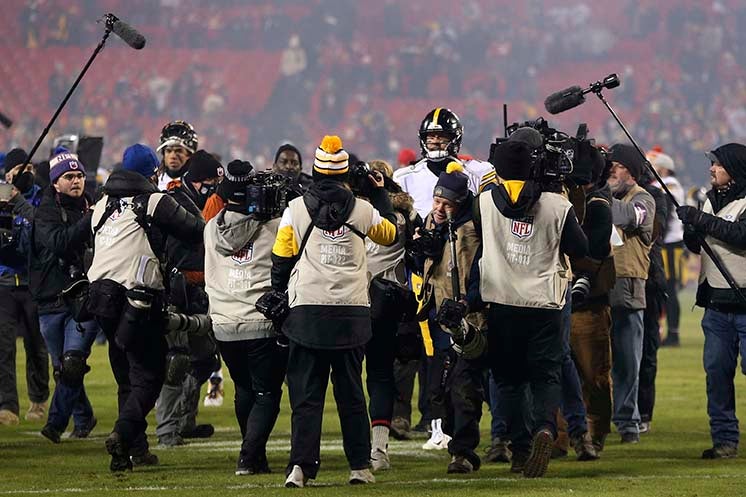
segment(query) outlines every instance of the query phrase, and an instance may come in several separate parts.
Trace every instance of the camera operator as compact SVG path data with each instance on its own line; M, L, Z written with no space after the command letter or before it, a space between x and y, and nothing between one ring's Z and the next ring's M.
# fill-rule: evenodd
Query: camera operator
M650 252L650 263L645 287L646 297L646 305L643 315L643 324L644 328L642 360L640 366L638 398L638 407L640 414L639 430L641 434L648 432L652 421L655 399L655 381L657 373L657 353L661 343L660 338L660 326L659 322L664 310L667 298L666 290L667 283L662 254L664 236L668 230L669 208L669 200L666 194L661 190L652 174L645 168L638 183L653 197L655 204L655 212L653 230L653 242Z
M205 252L205 283L210 302L210 314L219 349L235 384L235 413L243 438L236 469L236 475L270 473L266 453L266 444L279 413L282 388L287 362L287 348L278 346L277 334L272 321L261 315L255 306L257 299L270 290L271 253L285 202L275 202L271 205L258 204L261 199L247 197L247 187L269 189L274 175L265 172L261 176L265 183L251 182L259 177L250 175L253 168L250 163L236 160L228 164L221 188L229 201L226 208L206 224L204 245L215 248Z
M739 427L735 412L735 396L734 379L739 351L741 356L741 370L746 375L746 307L742 297L746 291L746 267L744 255L746 248L746 147L742 144L728 143L706 154L710 162L711 188L707 193L707 199L701 211L691 206L682 206L677 209L677 215L685 225L684 240L690 251L700 253L703 237L732 276L742 296L737 295L714 265L709 256L702 254L696 305L705 308L702 326L705 338L703 360L706 375L707 407L713 446L702 453L702 459L723 459L737 457L739 438Z
M408 167L403 167L395 171L393 178L414 200L414 207L423 219L432 209L433 191L440 174L445 171L448 164L454 161L463 163L463 173L468 177L468 188L475 195L494 186L498 180L493 166L488 162L473 160L459 161L458 156L462 142L464 130L459 117L450 109L439 107L430 111L421 122L418 132L422 159ZM422 418L412 431L429 432L437 421L431 418L427 404L421 397L428 391L427 382L427 371L432 364L433 347L428 322L424 321L421 326L426 356L419 371L420 407ZM397 384L401 385L400 394L413 390L414 376L415 371L410 367L397 368ZM411 286L417 292L421 284L421 276L414 274L411 278ZM396 412L404 402L412 402L405 397L402 402L397 402ZM429 420L430 430L427 426Z
M32 235L32 253L30 259L30 289L39 310L40 329L51 357L56 383L47 422L40 433L54 443L60 443L60 438L72 416L75 426L69 438L86 438L97 422L84 387L84 376L90 369L86 362L99 328L91 316L79 313L62 293L74 283L85 286L86 251L90 250L92 198L85 191L85 168L75 154L64 152L50 158L50 185L44 191L41 202L35 213Z
M396 241L396 229L391 205L380 175L371 176L377 187L371 194L371 203L355 198L347 183L349 174L348 155L337 136L326 136L316 151L313 172L314 182L304 195L291 201L282 218L273 250L272 288L280 293L288 290L290 311L282 329L290 341L287 378L292 412L292 431L290 460L287 469L286 487L301 487L316 476L319 466L323 408L330 367L350 472L349 483L371 483L375 481L370 469L370 434L361 374L365 345L371 338L371 320L366 272L365 238L386 246Z
M475 450L479 443L479 426L483 396L483 370L480 360L483 350L479 350L468 356L457 354L452 344L460 346L462 354L466 343L465 331L470 330L469 342L476 340L484 346L481 335L486 327L485 312L467 312L465 307L457 320L457 329L451 329L437 318L430 320L430 330L435 351L428 382L430 406L433 417L437 421L433 426L432 435L423 448L433 445L447 447L452 457L447 469L447 473L468 473L480 469L481 461ZM421 247L415 259L424 278L421 299L423 303L421 314L434 316L447 311L443 308L463 298L455 293L453 267L460 267L458 289L467 289L469 272L480 244L472 216L474 197L468 189L468 180L460 163L452 162L441 175L433 191L433 209L424 221L424 229L415 234L415 243ZM456 261L452 260L452 250L448 243L451 229L455 235L455 251ZM462 323L463 318L468 325L467 329Z
M156 432L160 445L171 447L185 444L184 438L209 438L215 431L211 424L196 424L201 387L220 365L217 356L217 345L210 334L189 334L184 331L174 330L167 335L169 350L166 380L157 404L156 417L157 423ZM184 242L173 236L167 236L166 241L167 264L170 272L168 303L169 310L190 315L208 313L208 299L204 289L204 271L205 251L203 243ZM202 217L201 212L207 200L215 191L223 175L223 167L212 155L203 150L198 150L185 162L183 175L168 184L168 194L181 206L195 217ZM191 360L190 367L184 368L187 354Z
M593 448L597 454L603 450L606 438L611 430L612 402L611 393L611 314L608 295L615 282L614 262L610 240L612 228L611 193L607 180L611 164L595 148L591 158L593 165L591 183L584 186L585 202L582 228L588 239L589 251L588 256L571 258L571 265L576 278L572 287L571 348L581 380L589 434Z
M560 383L563 354L561 315L565 303L570 271L567 256L582 257L588 252L588 243L569 201L557 193L543 191L539 182L531 180L532 156L530 146L520 141L507 141L495 146L493 157L497 174L504 180L497 188L481 194L475 204L478 208L477 225L482 236L482 255L478 261L480 298L489 305L488 322L489 363L496 381L505 385L503 396L513 453L511 471L521 472L528 477L542 477L547 469L556 432L555 414L560 405L561 391ZM526 385L530 390L532 404L529 408L525 394Z
M643 317L646 304L645 286L650 264L650 249L653 244L655 208L655 200L637 182L641 178L644 166L643 159L632 145L616 144L609 149L609 159L613 162L608 182L612 193L612 220L624 244L613 251L617 280L609 295L612 315L612 340L613 419L623 443L638 443L640 416L638 405L639 378L643 349L644 324Z
M181 178L188 169L186 162L198 149L198 137L193 127L185 121L178 120L167 123L162 129L156 153L161 154L161 163L158 169L158 190L166 191L170 182Z
M168 234L193 243L201 242L204 224L201 217L190 214L171 197L158 191L156 172L158 161L152 150L138 143L124 151L123 169L112 173L103 188L103 196L95 206L91 222L94 235L94 259L87 275L91 282L88 309L95 316L109 340L111 366L119 387L119 415L113 431L106 441L106 449L112 457L110 467L111 471L122 471L133 468L129 449L138 450L141 457L147 455L146 416L155 404L164 381L167 347L165 339L163 305L165 284L161 261L165 258L164 239Z
M5 157L5 184L0 186L2 193L0 197L0 288L0 425L18 425L19 403L16 380L16 339L20 330L24 330L24 346L26 354L26 377L30 406L25 416L26 421L43 421L46 414L47 400L49 396L49 363L46 346L40 332L37 308L28 289L28 260L30 253L30 235L34 212L41 199L41 189L34 184L34 167L27 163L27 153L21 149L12 149Z
M393 169L386 161L374 160L368 165L358 162L351 171L353 192L362 199L370 198L373 187L369 179L370 173L377 172L384 178L384 188L388 193L396 220L397 240L394 244L387 246L368 241L366 247L370 289L372 338L366 345L366 384L370 400L369 408L372 430L371 466L373 472L389 469L388 443L397 392L394 374L394 364L397 357L404 361L408 361L413 350L419 358L422 347L421 338L415 316L417 304L414 294L408 287L408 276L405 265L405 245L422 221L413 206L413 199L392 180Z

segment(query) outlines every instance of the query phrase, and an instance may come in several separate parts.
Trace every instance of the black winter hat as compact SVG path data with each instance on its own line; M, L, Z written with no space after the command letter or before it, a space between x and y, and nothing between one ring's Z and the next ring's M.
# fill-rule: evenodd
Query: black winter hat
M196 152L189 157L184 166L187 171L184 178L192 182L200 182L212 178L223 177L224 170L220 162L211 154L201 149Z
M617 162L624 166L635 180L639 180L641 177L645 167L643 158L634 146L625 144L614 144L609 150L609 159L613 162Z
M532 155L531 157L532 147L523 141L509 140L497 146L493 157L495 170L500 178L504 180L529 180L531 173Z
M746 145L735 143L729 143L719 147L712 151L705 154L711 161L719 163L728 173L735 182L740 185L746 186Z
M246 187L249 183L252 175L253 167L249 161L233 160L226 167L224 178L221 184L221 188L225 196L226 200L242 204L245 202Z
M448 164L445 172L441 172L433 192L433 196L442 197L458 204L462 202L467 198L469 193L468 184L468 178L463 172L463 167L460 163L453 161Z
M25 164L27 162L28 158L26 151L20 148L14 148L7 153L5 157L4 165L5 169L4 172L7 173L15 167L21 164Z

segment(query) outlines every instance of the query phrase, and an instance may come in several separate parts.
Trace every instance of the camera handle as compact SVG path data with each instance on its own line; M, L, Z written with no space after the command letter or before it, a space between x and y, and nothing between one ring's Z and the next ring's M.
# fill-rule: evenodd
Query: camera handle
M27 162L32 164L32 159L35 154L54 123L60 114L75 90L95 59L104 47L105 44L112 31L114 22L109 19L105 19L105 30L104 35L85 65L70 88L48 123L32 148L29 152Z
M680 206L660 176L647 159L644 153L616 113L604 97L602 93L604 86L597 86L591 90L601 101L610 113L634 147L643 159L644 165L653 175L676 208ZM729 286L736 294L742 304L746 304L746 297L741 291L732 275L707 242L704 235L698 234L700 241L701 247L710 258Z

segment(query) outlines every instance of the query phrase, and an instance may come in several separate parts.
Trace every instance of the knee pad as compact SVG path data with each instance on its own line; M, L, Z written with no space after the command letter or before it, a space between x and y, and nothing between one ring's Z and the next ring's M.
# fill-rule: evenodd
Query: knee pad
M72 386L77 386L81 385L85 374L90 371L90 367L86 363L86 355L81 351L75 350L71 350L64 353L62 357L60 371L60 380L66 384Z
M164 383L171 386L178 386L182 384L191 368L191 361L188 349L182 348L173 348L168 351L166 358L166 371Z

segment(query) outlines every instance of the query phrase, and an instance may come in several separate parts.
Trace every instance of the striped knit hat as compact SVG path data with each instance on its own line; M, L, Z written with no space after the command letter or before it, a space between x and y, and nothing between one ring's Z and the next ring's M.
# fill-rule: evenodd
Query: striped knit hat
M313 175L313 179L335 179L343 181L347 179L349 168L349 154L343 148L341 139L337 136L333 135L331 136L327 135L323 139L321 143L315 152Z

